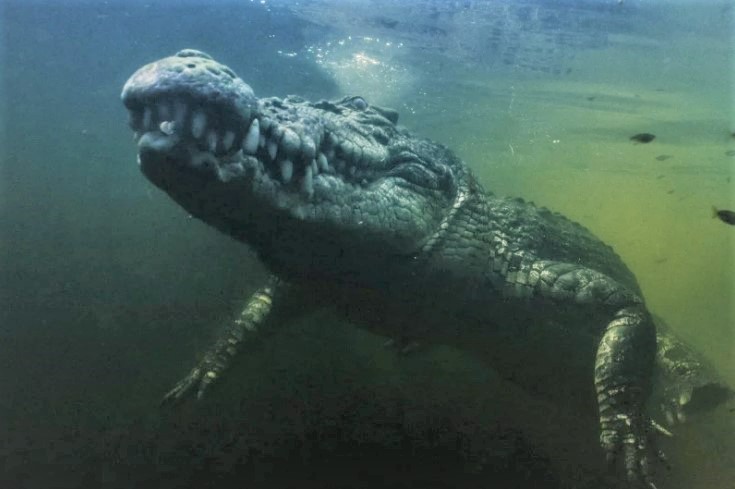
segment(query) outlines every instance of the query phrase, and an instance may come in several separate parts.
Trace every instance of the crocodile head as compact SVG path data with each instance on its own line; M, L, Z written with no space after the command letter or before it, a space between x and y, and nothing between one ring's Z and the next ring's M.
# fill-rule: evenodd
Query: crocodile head
M373 254L414 254L438 232L459 191L464 170L458 159L443 147L411 136L397 125L396 111L369 105L362 97L349 97L333 102L309 102L295 96L260 99L231 69L199 51L189 49L139 68L125 84L122 95L137 142L139 166L146 177L194 216L251 245L277 265L288 266L285 261L299 261L294 255L309 254L313 262L314 254L364 257L366 247Z

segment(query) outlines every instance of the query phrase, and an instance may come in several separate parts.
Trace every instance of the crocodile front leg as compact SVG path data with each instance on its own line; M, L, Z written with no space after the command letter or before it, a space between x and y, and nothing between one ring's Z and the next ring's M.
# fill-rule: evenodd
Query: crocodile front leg
M284 293L288 286L272 274L266 284L251 296L236 319L231 323L205 354L201 361L163 397L162 404L177 403L196 391L196 399L202 399L209 386L219 378L232 362L243 344L263 335L262 329L267 319L270 315L275 301Z
M534 295L543 297L558 303L571 303L611 312L613 318L605 328L597 348L594 375L594 382L597 395L600 427L600 443L611 466L617 466L621 458L628 482L638 486L654 487L649 471L650 457L653 453L650 440L652 423L645 413L645 404L651 390L652 372L656 350L656 338L654 325L640 298L608 276L580 265L550 261L534 261L528 269L528 282ZM509 283L507 290L517 291L522 290Z

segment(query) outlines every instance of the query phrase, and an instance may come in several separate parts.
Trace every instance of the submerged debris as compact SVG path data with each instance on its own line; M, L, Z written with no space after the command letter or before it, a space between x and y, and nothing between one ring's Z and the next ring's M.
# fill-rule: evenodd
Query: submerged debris
M659 161L664 161L673 158L673 156L671 155L664 154L657 156L655 159Z
M726 223L731 225L735 225L735 212L728 210L719 210L714 206L712 206L712 218L718 218L722 221Z
M656 135L649 133L639 133L630 137L630 140L641 143L648 143L655 139Z

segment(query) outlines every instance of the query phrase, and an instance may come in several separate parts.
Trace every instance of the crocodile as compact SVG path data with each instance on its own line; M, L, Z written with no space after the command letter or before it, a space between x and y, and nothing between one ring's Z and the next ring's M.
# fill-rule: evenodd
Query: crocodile
M622 482L637 487L654 487L653 466L660 464L655 437L668 431L652 419L656 408L672 423L684 421L689 413L709 409L732 393L694 351L653 320L635 278L618 255L583 226L549 210L518 198L502 197L485 190L466 164L445 146L417 136L398 124L398 113L357 96L311 102L297 96L260 98L234 71L200 50L187 49L139 68L127 81L121 94L136 141L141 173L193 216L252 248L271 275L196 365L164 398L165 403L201 397L223 374L243 345L286 323L280 311L299 315L312 308L329 307L349 322L392 339L400 349L415 343L448 345L478 356L501 376L531 394L592 420L601 454Z

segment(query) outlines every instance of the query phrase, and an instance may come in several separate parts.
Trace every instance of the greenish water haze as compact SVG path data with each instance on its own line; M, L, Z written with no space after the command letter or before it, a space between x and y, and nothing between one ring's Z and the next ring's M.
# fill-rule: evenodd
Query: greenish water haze
M352 2L347 14L325 1L303 2L69 3L1 1L0 185L0 488L112 487L503 487L562 487L558 479L573 473L574 460L554 464L521 433L497 431L517 395L477 361L442 347L402 359L382 347L383 339L356 330L324 312L304 318L247 352L205 404L159 412L159 397L183 374L266 273L247 249L188 217L140 176L118 91L139 65L189 46L205 50L234 68L261 96L297 93L311 99L358 92L374 103L395 106L407 128L448 145L467 161L489 190L532 200L583 223L615 248L638 277L650 308L711 360L731 385L735 385L735 228L710 217L712 205L735 210L732 3L626 2L625 11L612 10L613 2L578 2L551 2L541 9L516 10L507 2L465 2L469 10L447 15L449 2L400 2L415 17L399 17L388 7L377 23ZM666 448L674 465L660 489L732 489L735 485L735 416L728 406L682 430ZM555 45L553 55L541 56L525 27L532 25L536 34L571 35L576 43ZM499 28L499 53L474 40ZM533 14L555 12L562 19L539 28ZM635 144L628 137L645 131L657 136L650 144ZM479 24L488 11L502 23ZM583 18L572 30L565 21Z

